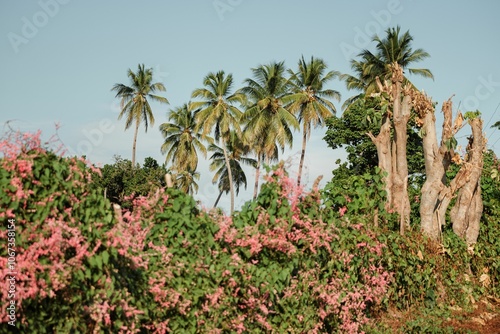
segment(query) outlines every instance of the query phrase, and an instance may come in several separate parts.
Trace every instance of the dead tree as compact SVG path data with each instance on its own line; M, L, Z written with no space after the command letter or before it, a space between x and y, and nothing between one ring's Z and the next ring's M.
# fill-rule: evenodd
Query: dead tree
M387 174L384 179L387 195L386 209L397 212L400 218L400 229L401 235L409 225L410 205L407 188L408 180L407 149L407 127L411 111L416 113L417 126L421 127L425 166L425 181L421 191L420 214L422 232L434 240L439 240L450 202L456 197L456 202L450 213L454 232L469 243L475 243L477 239L482 208L480 181L483 163L483 153L485 146L481 120L478 113L466 113L467 122L460 112L453 121L451 98L443 104L442 110L444 117L441 139L439 145L436 130L435 108L431 99L410 85L402 87L404 77L400 66L395 62L391 67L392 74L391 83L376 81L380 93L389 98L388 106L382 116L381 130L376 137L371 132L367 134L376 146L380 168ZM464 160L454 149L456 143L455 134L467 123L471 126L472 133ZM459 171L451 181L447 179L446 174L452 164L460 165Z
M385 182L387 197L387 202L386 209L397 212L400 218L400 231L403 235L405 228L409 225L410 209L410 205L407 188L408 176L407 153L407 126L410 116L412 106L412 102L410 92L412 88L408 87L403 88L402 85L404 77L401 67L396 63L391 65L392 74L391 85L386 82L383 85L377 77L377 84L380 92L388 94L390 101L389 105L382 117L382 123L379 134L375 136L371 133L367 133L377 148L379 167L386 173ZM391 128L394 128L394 135L391 137Z
M462 166L461 170L464 170L464 174L467 181L458 192L456 203L450 211L450 216L454 232L469 244L475 244L478 237L481 217L483 210L483 202L482 202L480 181L483 165L483 155L485 148L485 142L482 131L482 120L479 118L468 120L472 130L472 135L469 139L469 143L467 147L467 153Z
M462 160L459 154L454 152L455 134L464 126L464 118L460 112L452 122L452 105L451 98L443 103L442 111L444 116L443 127L440 144L437 143L435 108L430 98L417 91L413 91L412 97L413 105L418 117L417 122L422 128L424 157L426 174L426 180L421 191L421 201L420 205L421 227L422 232L434 240L440 240L442 227L446 222L446 213L451 200L458 194L456 203L451 211L454 231L461 237L476 241L479 228L479 221L482 211L480 188L479 183L483 161L482 155L484 148L484 140L481 128L482 122L479 117L468 121L473 131L473 136L467 150L465 161ZM452 180L447 180L446 173L453 162L462 166ZM469 220L467 216L469 212L476 217Z

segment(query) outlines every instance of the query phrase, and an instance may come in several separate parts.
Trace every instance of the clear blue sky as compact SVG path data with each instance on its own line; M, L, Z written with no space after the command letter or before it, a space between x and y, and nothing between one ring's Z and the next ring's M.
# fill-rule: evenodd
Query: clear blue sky
M454 93L454 107L462 110L479 109L483 114L489 147L500 153L500 131L488 128L500 118L500 111L493 115L500 102L499 23L500 3L496 0L480 1L417 1L405 0L375 1L209 0L187 1L104 1L48 0L32 1L0 0L0 124L12 119L11 126L24 131L42 130L46 138L53 134L55 121L61 124L60 137L74 152L83 153L95 164L111 163L114 154L130 159L133 130L124 131L124 121L117 121L118 103L110 89L116 83L129 83L125 72L141 63L153 68L156 74L155 80L165 83L170 106L155 106L156 124L145 134L143 128L138 137L138 162L151 155L161 163L165 160L160 151L162 139L157 127L166 120L166 111L189 101L192 90L201 87L203 78L208 72L222 70L233 74L237 89L250 73L250 68L275 60L284 60L288 67L295 68L300 55L324 58L331 69L350 74L349 60L362 48L374 48L368 39L376 33L383 35L385 29L398 25L413 35L415 48L424 48L432 56L417 66L432 69L436 80L410 78L440 104ZM326 129L318 129L311 137L306 155L307 171L305 178L310 185L320 173L328 180L337 159L344 156L343 152L330 150L322 140ZM198 197L206 206L212 205L218 192L210 183L212 176L208 169L208 162L201 160L199 170L202 175ZM283 155L283 159L290 158L295 169L300 148L300 135L297 131L294 147ZM343 83L336 81L330 87L342 93L342 101L336 104L340 116L342 102L354 93L346 90ZM251 197L253 174L249 171L249 190L240 194L236 202L238 207ZM226 195L220 202L227 209L229 201ZM465 137L468 133L464 130L458 137Z

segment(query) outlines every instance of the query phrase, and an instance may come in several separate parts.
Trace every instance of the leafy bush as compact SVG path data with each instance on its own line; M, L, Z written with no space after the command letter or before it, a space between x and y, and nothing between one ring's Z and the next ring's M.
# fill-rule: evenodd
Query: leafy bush
M364 222L373 227L378 226L381 221L384 227L395 230L399 228L396 215L385 210L386 194L382 171L377 166L372 173L367 172L362 175L350 175L346 173L345 177L338 177L339 170L336 171L337 176L327 183L322 193L326 206L334 209L338 211L341 217L346 215L346 218Z
M500 164L493 151L487 151L484 156L484 163L483 172L481 180L481 186L483 201L483 213L478 241L473 250L471 268L479 279L482 286L488 289L488 292L500 298Z
M356 333L370 329L371 321L392 305L402 309L423 306L432 313L446 305L469 305L486 293L498 294L498 218L497 180L484 178L485 222L478 242L473 250L452 233L445 231L441 245L433 244L413 230L402 236L386 228L373 227L373 207L384 203L380 175L353 176L349 187L334 188L331 183L323 193L302 191L280 166L271 171L257 199L248 203L231 217L199 210L193 198L175 189L158 189L147 196L124 197L130 208L121 208L104 199L102 189L90 184L92 173L100 173L81 159L60 157L42 148L38 135L16 134L0 144L4 156L0 161L0 218L16 220L16 289L17 327L24 332L154 332L225 332ZM414 333L420 330L445 332L449 330L416 319L407 321L403 330ZM6 247L0 249L2 277L8 276ZM0 287L1 305L8 305L7 280L3 280ZM392 217L379 206L379 218L391 221ZM7 238L7 224L1 224L0 238ZM8 320L4 306L1 311L2 323ZM488 166L498 167L493 157Z
M233 218L199 211L192 197L173 189L159 190L146 196L127 198L132 204L130 209L114 208L102 195L102 189L90 188L91 169L81 159L60 157L41 148L38 136L16 134L9 142L3 142L4 157L1 161L1 217L16 219L16 262L18 277L16 294L18 326L22 331L39 332L194 332L201 329L208 332L232 331L237 333L258 331L323 332L338 331L356 333L371 315L384 307L385 297L392 276L378 262L384 246L361 225L341 221L336 211L322 206L318 192L304 194L280 167L271 173L256 202L251 202ZM1 252L2 274L7 275L5 247ZM4 279L0 296L5 306L7 298ZM1 225L0 237L6 238L6 225ZM2 308L2 323L7 319Z
M484 170L481 184L484 202L484 213L482 218L480 235L477 244L468 246L451 231L451 224L445 225L441 243L432 243L421 235L416 215L412 215L412 229L402 236L397 233L397 218L384 211L385 193L380 173L366 173L362 176L352 175L345 178L336 177L326 185L324 190L325 204L338 211L338 215L348 219L355 219L367 222L371 229L377 233L379 241L387 246L381 260L387 270L393 273L394 280L389 291L390 304L400 309L406 309L419 305L430 308L446 305L454 305L469 306L484 294L498 295L500 272L499 234L498 223L500 219L500 190L499 165L492 151L486 152ZM412 209L418 213L418 194L420 181L416 175L409 188L412 199ZM377 229L371 221L387 221Z
M90 171L83 160L75 158L62 158L41 148L39 134L17 133L0 143L4 156L1 160L0 179L0 218L15 219L15 263L16 281L17 325L25 331L52 332L86 331L94 323L102 322L102 310L107 307L103 300L116 301L121 304L127 305L127 286L117 287L114 281L113 271L116 267L111 256L118 257L116 248L110 246L109 233L115 228L109 202L105 201L97 191L89 189ZM7 248L0 249L0 266L4 277L10 273L7 267ZM6 281L2 280L0 292L3 306L8 304ZM2 240L7 237L7 224L1 224L0 233ZM6 321L6 308L1 308L2 321Z
M391 286L388 296L390 304L402 310L420 306L430 309L451 305L458 305L465 306L470 305L478 296L477 292L473 291L474 283L469 268L470 260L465 243L452 232L443 235L443 244L438 244L422 236L420 232L410 231L403 236L393 232L379 233L378 237L381 242L387 245L388 251L384 253L383 263L387 269L394 273L394 282Z
M335 331L358 332L361 325L368 321L368 316L382 308L385 300L384 295L392 276L377 262L383 250L383 245L376 241L375 236L365 230L363 224L339 219L337 211L333 208L323 206L318 193L303 194L281 167L271 173L257 200L249 203L233 220L233 224L225 227L224 240L229 246L244 246L238 251L241 258L256 264L263 271L267 271L257 283L265 287L261 292L265 294L273 290L278 292L267 299L272 310L281 310L270 317L270 324L277 327L279 331Z
M150 286L154 287L154 301L161 306L154 311L154 328L176 331L195 331L197 327L206 331L263 332L326 332L337 331L357 333L370 315L383 307L384 296L392 277L377 262L383 247L372 235L364 234L362 224L348 226L335 218L336 212L321 207L318 193L304 194L285 174L281 167L271 173L257 200L249 203L233 217L196 213L192 199L181 193L170 197L171 207L155 217L155 222L147 237L150 241L145 250L147 254L156 251L166 257L164 261L158 260L157 267L149 266Z
M116 203L125 208L131 208L131 196L147 196L150 192L160 188L165 187L166 183L164 178L166 171L165 166L159 166L156 160L150 157L147 157L142 168L137 166L133 167L130 160L123 159L118 156L114 156L115 164L105 164L99 171L99 173L93 173L91 187L102 190L103 193L111 202Z

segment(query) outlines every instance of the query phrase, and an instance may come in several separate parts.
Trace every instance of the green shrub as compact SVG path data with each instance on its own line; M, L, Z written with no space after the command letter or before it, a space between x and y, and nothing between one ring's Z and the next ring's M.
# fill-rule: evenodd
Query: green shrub
M21 331L42 333L57 332L226 332L355 333L372 328L372 321L392 305L400 309L424 308L432 317L450 305L467 306L485 294L498 294L498 200L495 180L484 180L482 189L486 195L485 218L478 242L474 248L468 247L448 229L443 233L442 244L434 244L413 230L402 236L391 229L392 215L384 212L381 206L383 195L380 176L355 176L348 188L334 188L331 183L323 193L302 191L280 166L270 172L257 199L248 203L232 217L201 211L192 197L174 189L158 189L147 196L132 196L125 198L130 208L113 207L103 196L102 188L89 185L92 169L81 159L60 157L41 148L39 137L19 134L9 141L0 142L5 155L0 161L0 218L15 219L16 293L16 325ZM417 319L409 319L402 331L447 333L448 329ZM375 228L369 206L379 206L379 219L390 222L381 228ZM1 248L0 263L4 277L8 270L8 249ZM3 305L8 305L7 283L4 279L0 296ZM0 226L0 238L8 238L7 224ZM1 310L3 323L8 321L6 307Z

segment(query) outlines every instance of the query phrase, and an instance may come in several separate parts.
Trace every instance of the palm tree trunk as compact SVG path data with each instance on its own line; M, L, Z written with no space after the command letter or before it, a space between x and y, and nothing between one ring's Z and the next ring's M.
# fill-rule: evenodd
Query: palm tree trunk
M219 201L223 193L223 191L220 191L218 196L214 204L214 208L216 208Z
M305 125L304 124L303 140L302 145L301 156L299 165L299 169L297 179L297 186L300 186L301 182L301 178L303 166L305 155L306 145L307 139L307 135L305 127Z
M261 160L261 155L259 154L258 153L257 157L256 176L254 188L254 192L253 199L255 200L257 197L259 185L260 170Z
M132 168L135 168L136 152L136 148L137 136L140 123L139 120L136 120L136 124L134 136L133 142L132 155Z
M234 190L232 174L229 159L226 148L226 143L224 139L225 138L221 138L223 151L225 159L226 165L226 166L228 173L230 191L231 201L230 214L232 214L234 210Z

